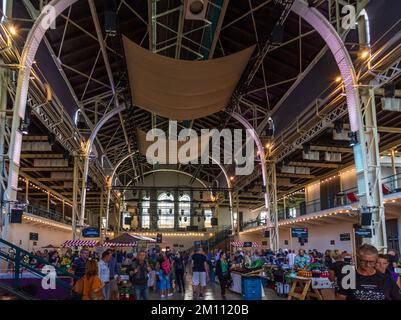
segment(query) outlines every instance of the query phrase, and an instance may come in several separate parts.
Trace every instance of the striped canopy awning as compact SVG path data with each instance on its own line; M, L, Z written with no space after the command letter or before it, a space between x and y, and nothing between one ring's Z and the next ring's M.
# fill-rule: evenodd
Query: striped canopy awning
M101 246L106 247L135 247L137 244L137 242L121 243L106 242Z
M98 243L98 241L92 240L67 240L60 246L63 247L95 247Z
M235 247L242 247L244 246L244 242L231 242L231 245ZM256 242L252 242L252 247L262 247L262 245L261 244Z

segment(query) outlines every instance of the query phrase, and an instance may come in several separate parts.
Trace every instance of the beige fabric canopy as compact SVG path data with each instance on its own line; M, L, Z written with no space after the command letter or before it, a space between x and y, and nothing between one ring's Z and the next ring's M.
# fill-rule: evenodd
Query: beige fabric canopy
M199 61L190 61L178 60L152 53L123 36L123 40L133 103L138 106L148 111L167 118L181 121L204 117L222 110L226 107L256 46L250 47L237 53L224 57L211 60Z

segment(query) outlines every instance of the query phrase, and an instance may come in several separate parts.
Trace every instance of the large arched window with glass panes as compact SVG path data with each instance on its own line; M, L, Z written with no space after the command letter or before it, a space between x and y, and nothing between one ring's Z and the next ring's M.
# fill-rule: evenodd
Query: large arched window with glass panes
M184 194L179 197L179 227L181 228L185 228L190 225L190 218L191 214L190 213L191 203L191 199L189 195L188 194Z
M174 196L170 193L163 193L158 196L158 200L157 204L158 208L158 227L161 228L174 228Z
M211 228L212 226L211 221L213 217L213 214L212 210L213 209L207 208L203 210L205 211L204 212L205 224L204 223L205 228Z
M149 211L150 205L150 198L148 197L143 197L142 201L141 202L141 227L145 229L149 229L150 227L150 215Z

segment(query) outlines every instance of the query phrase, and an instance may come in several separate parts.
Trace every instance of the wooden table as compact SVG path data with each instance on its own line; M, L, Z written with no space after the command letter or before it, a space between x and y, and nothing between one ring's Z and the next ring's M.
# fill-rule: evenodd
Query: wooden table
M314 298L318 300L323 300L323 298L319 290L312 288L312 279L298 277L296 278L292 278L292 286L290 291L288 295L288 300L296 299L300 300L311 299L309 298Z

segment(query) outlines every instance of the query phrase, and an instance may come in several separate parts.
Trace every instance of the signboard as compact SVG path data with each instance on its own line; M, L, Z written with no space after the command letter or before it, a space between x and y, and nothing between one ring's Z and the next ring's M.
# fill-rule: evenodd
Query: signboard
M85 237L90 237L95 238L100 237L100 232L98 228L92 227L87 227L89 228L84 228L82 231L82 236Z
M201 245L204 246L208 246L208 240L201 240Z
M351 240L350 233L342 233L344 234L340 234L340 241L349 241Z
M29 235L29 240L36 241L38 241L38 233L34 233L30 232Z
M355 235L356 237L365 238L372 238L372 229L366 228L359 228L355 229Z
M291 234L293 238L308 238L308 229L306 228L291 228Z
M252 247L252 242L244 242L243 247Z

